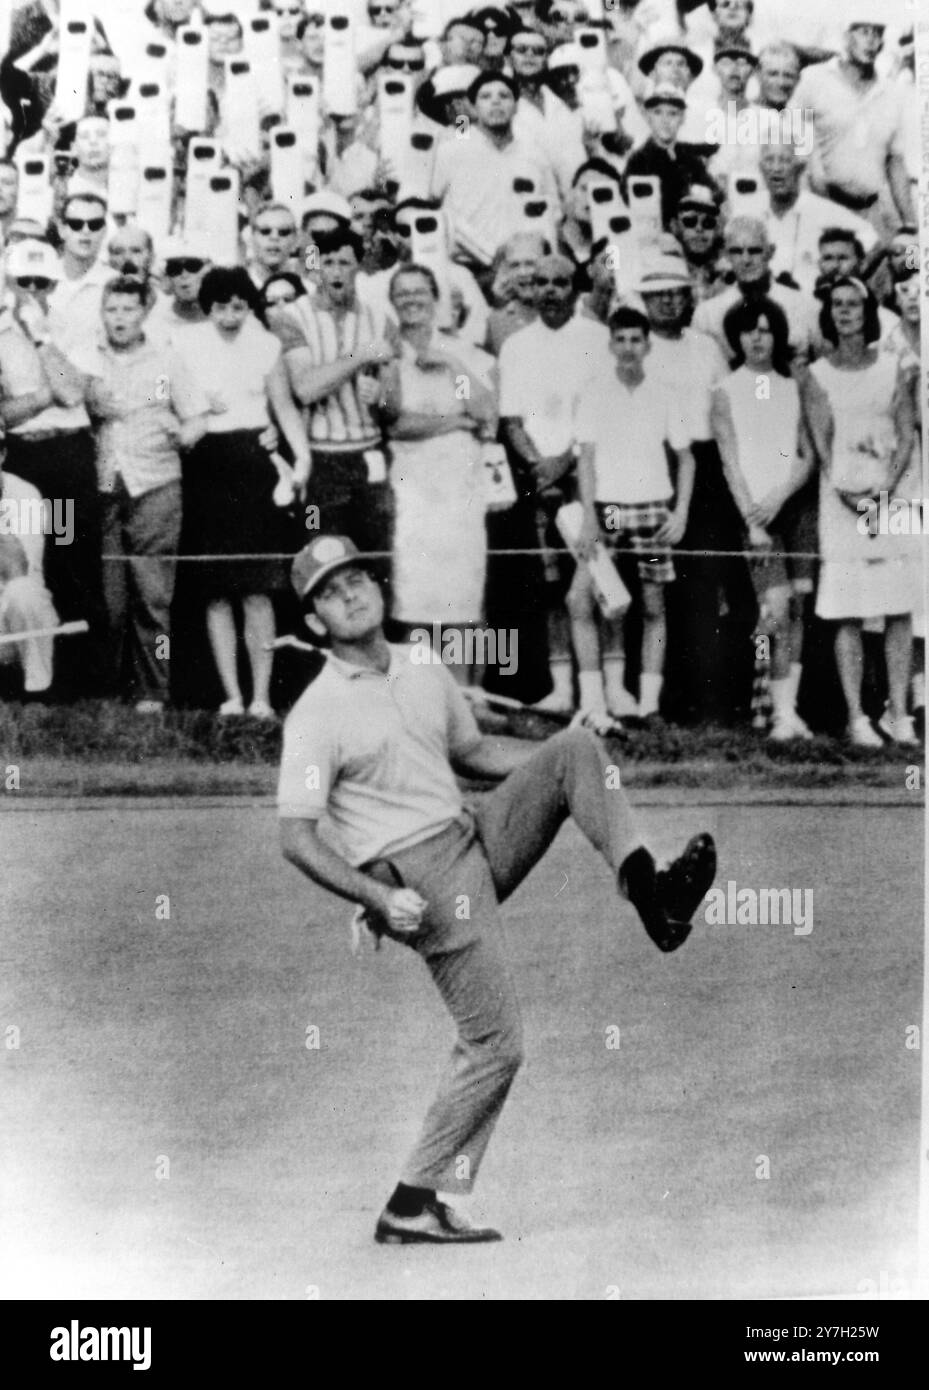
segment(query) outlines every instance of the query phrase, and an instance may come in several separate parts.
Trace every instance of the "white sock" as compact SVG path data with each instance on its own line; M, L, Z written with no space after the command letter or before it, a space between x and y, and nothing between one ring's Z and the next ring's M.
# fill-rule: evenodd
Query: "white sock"
M573 692L572 669L570 660L551 660L550 665L550 671L554 685L553 696L567 707L573 706Z
M802 664L799 662L791 662L789 675L786 679L790 682L791 700L791 708L795 711L802 672Z
M608 656L603 659L603 674L607 707L617 714L631 714L637 712L637 706L634 699L625 687L624 681L626 658L617 656Z
M795 696L792 685L792 679L789 675L783 678L770 680L769 687L771 701L775 718L790 718L795 712L794 700Z
M579 671L579 682L580 704L582 709L594 711L605 711L606 706L605 702L602 675L599 671Z
M912 676L911 683L911 695L912 707L914 710L925 707L925 676L923 672L917 672Z
M663 683L663 676L649 673L642 673L640 680L640 690L639 713L644 717L658 711L659 704Z

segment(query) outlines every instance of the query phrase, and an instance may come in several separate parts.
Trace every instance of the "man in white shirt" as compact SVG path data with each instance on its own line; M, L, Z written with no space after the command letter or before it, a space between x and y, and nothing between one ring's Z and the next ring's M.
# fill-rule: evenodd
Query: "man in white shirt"
M534 30L520 27L510 38L508 57L518 88L519 96L512 129L518 139L538 145L544 157L554 170L562 200L567 198L576 170L586 159L583 118L579 110L572 111L543 81L546 68L547 45L543 36Z
M551 255L540 260L536 274L538 319L513 333L503 344L499 357L501 430L524 493L528 489L535 500L535 528L540 545L552 544L551 527L556 510L565 502L573 499L575 490L575 414L583 385L608 362L609 332L603 324L576 314L572 263L565 256ZM569 710L574 704L569 630L563 599L572 566L565 573L553 554L547 558L549 664L554 692L542 702L545 707Z
M65 352L83 346L100 332L100 312L103 287L116 273L99 259L106 231L107 204L101 196L91 193L79 193L66 197L58 227L62 241L60 279L49 297L49 304L53 341Z
M650 327L647 317L636 309L622 305L609 317L610 347L616 365L593 379L581 396L576 419L579 492L584 515L579 551L589 559L598 540L630 553L622 567L641 594L643 624L640 693L637 704L625 689L624 618L610 622L616 698L621 701L616 715L657 716L663 680L666 642L665 587L675 576L669 548L679 544L686 528L695 474L686 403L647 373ZM578 664L582 708L603 709L605 701L593 588L586 566L579 565L567 600ZM664 445L676 450L678 462L676 486L672 484Z
M517 94L513 79L502 73L484 72L472 85L468 94L477 118L464 132L464 138L448 141L439 147L434 165L432 196L442 199L459 259L473 264L485 276L499 245L526 226L523 209L527 194L517 191L519 182L530 184L535 199L544 199L560 221L561 211L554 171L535 145L526 145L512 133Z
M860 216L832 200L824 198L801 186L805 163L793 143L762 146L759 164L760 172L769 197L769 206L764 223L775 251L769 267L773 278L787 274L801 291L812 295L819 272L819 244L821 235L827 228L842 227L854 232L866 253L872 251L879 241L873 227Z
M878 77L874 66L883 46L885 24L872 4L855 4L846 33L844 54L804 70L794 97L794 104L812 116L815 135L808 174L812 192L843 202L846 207L867 217L879 231L887 234L901 221L911 221L914 213L909 174L905 160L904 93L899 86Z
M736 284L701 302L694 315L693 327L713 338L728 361L732 353L723 329L723 321L727 312L739 299L768 296L780 305L787 316L795 366L802 366L809 358L811 344L817 332L819 305L813 297L772 281L770 267L774 252L765 224L757 218L735 217L728 223L725 236L725 252L736 274Z
M739 550L743 540L735 509L723 476L719 454L712 436L711 409L713 389L728 375L728 363L714 339L688 325L692 316L693 282L684 259L671 254L645 262L636 288L651 324L650 349L646 363L648 376L679 396L687 418L695 464L695 482L682 549L702 553L683 555L674 561L678 582L668 597L669 646L675 670L667 673L680 704L677 710L682 720L728 718L731 711L733 672L720 619L724 602L729 631L745 633L744 651L748 654L748 638L754 618L754 601L750 575L745 561L732 555L712 553Z

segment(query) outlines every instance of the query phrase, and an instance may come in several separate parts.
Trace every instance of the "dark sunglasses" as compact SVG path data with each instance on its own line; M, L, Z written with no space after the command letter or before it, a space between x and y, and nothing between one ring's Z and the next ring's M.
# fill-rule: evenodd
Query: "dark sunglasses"
M41 291L50 289L54 282L48 278L23 276L15 278L18 287L25 290L37 290Z
M679 221L684 228L691 230L699 228L708 229L714 229L718 224L718 217L716 213L706 212L708 213L687 212L679 214Z
M265 236L276 235L282 237L286 237L295 235L295 227L282 227L278 225L255 226L255 232L259 235Z
M194 257L169 258L165 264L165 272L168 277L175 277L184 273L195 274L203 269L207 262Z
M106 226L106 221L105 217L96 217L83 219L70 217L66 217L64 220L66 226L72 231L79 231L85 229L95 232L102 230Z
M425 67L425 59L416 60L402 59L387 59L387 66L394 70L399 71L416 72L423 71Z
M370 15L393 13L397 7L390 4L368 4L368 11Z
M314 13L306 15L306 23L310 26L320 28L325 26L325 16L319 13Z
M520 55L527 55L534 54L538 56L545 56L548 50L546 45L541 45L517 42L511 46L511 52Z

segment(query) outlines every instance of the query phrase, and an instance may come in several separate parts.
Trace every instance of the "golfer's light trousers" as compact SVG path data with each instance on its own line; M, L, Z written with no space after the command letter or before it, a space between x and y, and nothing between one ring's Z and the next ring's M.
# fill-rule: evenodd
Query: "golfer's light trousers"
M389 857L400 878L429 903L421 930L407 942L423 957L457 1026L457 1041L417 1142L402 1171L403 1183L450 1192L470 1192L495 1124L522 1059L520 1008L501 946L498 909L545 853L565 819L570 816L616 874L626 857L642 844L626 796L607 772L613 762L607 745L585 728L568 730L546 741L524 766L510 775L480 806L429 840Z

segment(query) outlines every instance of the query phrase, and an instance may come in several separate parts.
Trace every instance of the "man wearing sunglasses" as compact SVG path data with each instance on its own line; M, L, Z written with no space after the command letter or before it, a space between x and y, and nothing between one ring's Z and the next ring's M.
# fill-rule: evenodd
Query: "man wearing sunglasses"
M248 265L249 274L256 285L261 288L269 277L284 270L299 270L298 263L292 259L297 249L297 227L293 212L283 203L269 202L259 207L252 217L251 228L251 249Z
M208 255L197 245L191 241L179 237L171 239L165 246L163 278L167 304L160 326L164 328L168 337L174 339L186 326L204 321L205 316L199 302L199 290L204 275L211 263Z
M89 193L80 193L66 197L59 223L61 242L61 277L49 300L55 340L66 353L72 347L82 346L99 331L102 288L113 275L113 270L99 259L107 228L107 205L101 196Z
M63 265L46 243L26 240L13 247L7 256L6 277L14 298L14 308L0 313L0 370L3 419L7 429L7 459L11 473L34 486L61 513L74 518L71 543L48 545L46 555L46 581L60 620L86 619L91 632L64 645L56 667L56 691L64 697L101 693L104 683L106 624L102 593L101 550L95 457L80 377L55 331L55 286L63 277Z
M571 110L545 81L548 44L542 35L519 24L510 41L507 56L518 91L518 101L513 123L514 133L518 139L539 144L554 170L562 200L569 195L574 174L586 157L583 120L580 110Z
M723 223L718 196L708 184L690 184L680 199L670 225L670 230L681 248L688 268L694 302L699 303L724 290L726 283L720 263L723 240Z

